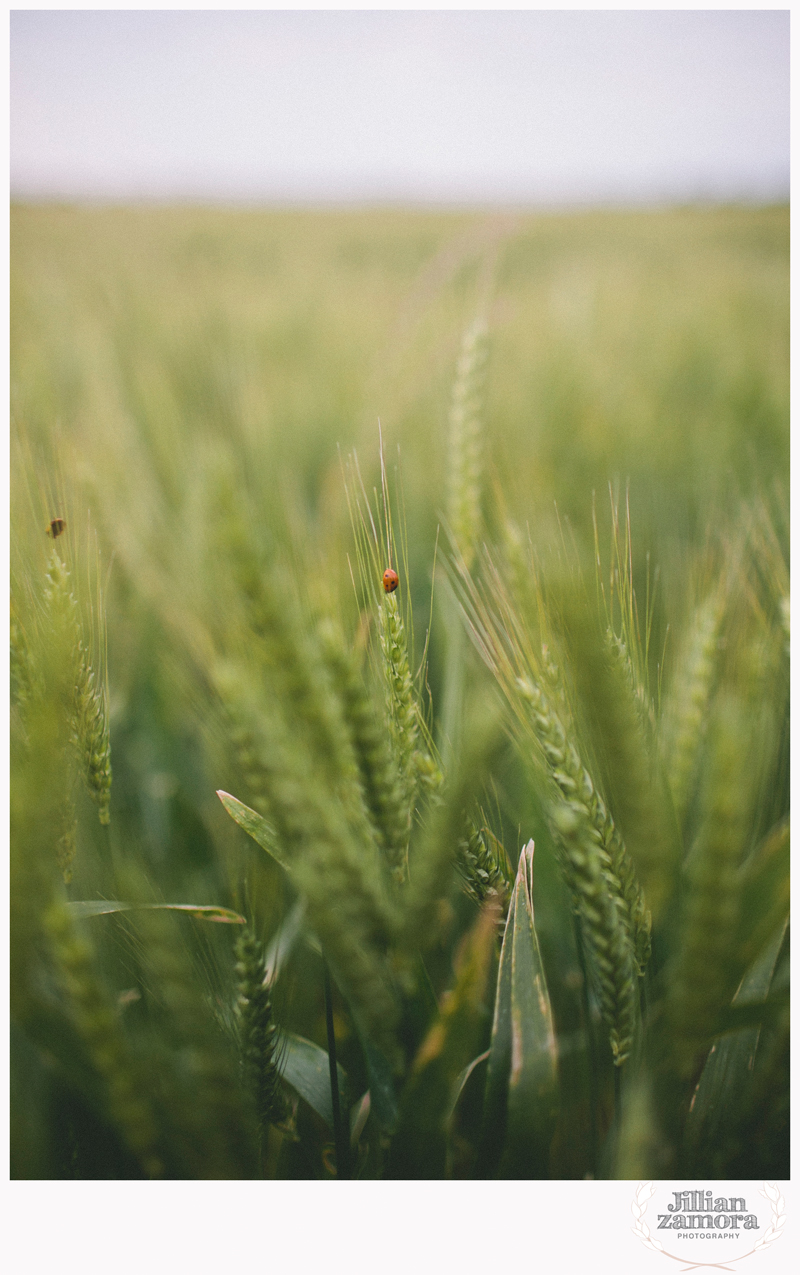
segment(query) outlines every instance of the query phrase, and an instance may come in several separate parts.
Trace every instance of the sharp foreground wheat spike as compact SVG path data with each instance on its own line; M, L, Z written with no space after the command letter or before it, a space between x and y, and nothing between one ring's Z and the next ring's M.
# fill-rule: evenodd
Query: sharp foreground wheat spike
M417 698L409 662L409 643L399 603L399 591L407 587L408 559L404 527L398 537L394 529L385 464L381 451L381 482L380 513L375 517L354 456L347 493L355 541L355 550L360 587L377 608L379 646L377 664L385 689L389 737L400 782L407 826L403 834L409 837L419 790L432 796L440 788L443 780L428 729ZM402 567L404 574L397 589L386 592L378 586L393 562ZM410 607L407 616L410 624Z
M380 606L380 641L385 679L387 712L390 733L404 786L409 820L416 787L414 761L418 738L417 709L409 665L405 631L395 592L386 595Z
M557 712L541 687L524 678L518 678L517 685L518 694L529 706L528 721L545 760L547 771L573 812L580 815L583 825L583 835L595 845L599 864L609 889L617 896L621 917L635 956L639 972L643 973L650 955L650 915L630 857L607 808Z
M379 614L380 620L379 634L386 691L386 705L390 736L403 790L405 835L409 834L419 785L430 792L436 792L441 785L442 777L440 770L421 739L420 717L409 666L407 645L404 627L395 592L382 598Z
M91 947L77 931L63 903L54 901L45 918L45 924L76 1027L86 1046L91 1061L104 1082L108 1114L149 1178L163 1177L164 1167L159 1153L157 1124L147 1095L147 1087L130 1055L117 1015L106 991L98 979L93 967Z
M718 638L725 607L723 593L715 592L703 601L695 612L676 663L675 675L663 719L663 750L668 779L678 821L683 824L691 796L699 748L707 722L713 683L717 665Z
M749 825L750 807L748 717L738 697L726 691L719 697L709 735L710 755L705 783L703 819L699 837L686 865L687 887L684 891L680 936L668 983L668 1007L677 1066L685 1075L691 1072L696 1054L710 1041L718 1014L729 1003L736 986L735 966L730 960L741 901L739 866Z
M610 1028L610 1042L615 1065L620 1066L629 1055L637 1026L638 1008L637 973L634 955L614 881L604 864L604 857L593 836L594 830L585 819L585 808L582 804L565 801L554 806L551 815L553 826L562 846L566 876L576 903L591 974L597 990L604 1019Z
M637 973L643 973L650 954L650 917L632 863L612 818L577 749L566 690L560 671L545 646L539 659L499 573L488 563L488 583L498 610L490 609L464 572L473 635L485 661L498 678L513 716L514 730L524 756L540 782L542 768L561 796L551 804L553 832L562 849L562 865L581 925L617 1065L622 1063L630 1051L638 1021ZM539 598L540 612L545 603Z
M274 1021L269 987L265 981L264 949L249 929L245 929L236 941L236 969L238 989L237 1003L243 1064L247 1082L253 1094L263 1139L268 1124L280 1122L286 1113L286 1105L283 1097L276 1060L276 1050L278 1043L278 1029Z
M481 516L482 437L480 411L487 347L485 322L479 317L464 335L453 392L450 419L448 459L448 492L447 519L456 545L467 568L471 567L480 538Z

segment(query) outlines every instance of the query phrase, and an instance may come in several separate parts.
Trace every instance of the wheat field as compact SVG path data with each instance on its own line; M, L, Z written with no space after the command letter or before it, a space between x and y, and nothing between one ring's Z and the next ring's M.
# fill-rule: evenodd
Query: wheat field
M15 206L11 220L11 1004L12 1176L19 1178L754 1178L788 1176L788 227L786 207L564 213Z

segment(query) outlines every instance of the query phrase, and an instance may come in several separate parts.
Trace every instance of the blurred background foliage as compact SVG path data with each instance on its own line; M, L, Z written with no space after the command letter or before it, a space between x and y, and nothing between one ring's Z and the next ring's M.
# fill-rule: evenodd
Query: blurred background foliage
M368 494L379 484L379 422L403 553L402 587L415 673L429 641L421 702L440 752L456 735L451 661L461 660L488 701L491 684L475 653L455 636L452 588L433 564L449 478L448 412L462 335L477 313L487 321L489 354L483 396L483 514L488 541L506 546L514 526L556 583L580 569L594 580L595 524L604 580L613 561L614 508L630 508L630 583L649 618L648 681L656 708L680 658L679 636L748 541L726 632L735 664L757 624L788 597L788 209L780 207L562 214L21 207L11 210L12 593L24 636L47 648L46 570L55 550L69 569L85 641L107 696L113 774L108 827L81 791L74 797L78 847L67 892L42 864L20 868L19 898L188 903L236 909L269 944L296 898L282 871L225 815L215 789L248 799L246 768L230 741L215 669L246 654L251 628L248 582L264 563L284 574L299 626L331 613L358 650L365 608L344 477L353 450ZM12 1012L13 1175L20 1177L235 1176L330 1176L331 1132L311 1103L295 1103L295 1150L257 1145L253 1113L238 1088L235 1049L203 1022L202 1005L223 1019L235 1002L234 927L155 911L83 919L22 905L21 952L44 925L55 961L25 972ZM511 858L511 881L522 844L536 840L535 925L561 1047L562 1113L547 1172L559 1178L612 1172L600 1146L614 1118L614 1074L608 1058L592 1082L579 993L581 972L545 805L511 744L496 747L482 798L485 821ZM773 1027L763 1085L717 1169L779 1173L784 1123L767 1090L783 1064L780 1027ZM273 985L273 1014L284 1031L327 1048L321 955L301 942ZM44 715L32 716L14 777L17 844L47 840L54 741ZM452 884L427 963L436 997L489 960L475 925L475 905ZM766 835L788 810L786 713L780 696L758 728L765 760L750 841ZM483 1072L467 1083L442 1166L466 1174L479 1134ZM353 1104L371 1082L346 1000L333 991L334 1027ZM476 1057L489 1046L491 997L467 1030ZM405 1124L389 1176L420 1170ZM646 1118L626 1130L632 1177L643 1163ZM102 1001L121 1050L91 1035ZM57 1009L65 969L78 1005L71 1018ZM741 1157L754 1128L764 1141L755 1168ZM381 1138L368 1141L368 1176L380 1173ZM179 1099L188 1075L199 1088L196 1111ZM430 1017L402 1028L417 1048ZM67 521L55 545L44 534L54 516ZM631 1102L644 1112L654 1095L638 1090Z

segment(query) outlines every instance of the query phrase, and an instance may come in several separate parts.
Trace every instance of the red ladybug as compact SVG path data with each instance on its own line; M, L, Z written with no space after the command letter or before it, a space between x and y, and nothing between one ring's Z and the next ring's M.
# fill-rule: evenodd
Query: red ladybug
M386 593L392 593L398 588L399 582L399 578L396 572L391 568L387 568L384 573L382 579L383 587Z

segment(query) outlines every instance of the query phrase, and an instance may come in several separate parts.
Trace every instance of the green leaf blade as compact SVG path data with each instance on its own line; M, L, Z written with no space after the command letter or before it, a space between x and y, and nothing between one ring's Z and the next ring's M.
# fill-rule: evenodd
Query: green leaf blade
M231 795L221 790L217 790L217 795L229 816L277 862L286 872L291 872L291 865L279 846L276 833L271 824L262 816Z
M718 1037L712 1046L695 1091L687 1120L684 1138L690 1169L704 1173L708 1167L705 1162L708 1147L717 1146L721 1130L732 1123L751 1079L760 1037L758 1022ZM778 957L786 934L787 921L748 971L733 999L732 1010L740 1007L755 1010L758 1005L766 1006Z
M282 1078L322 1119L333 1131L333 1111L328 1053L315 1043L291 1032L283 1032L277 1060L278 1068ZM347 1106L347 1077L341 1066L337 1064L340 1091Z
M215 905L175 904L166 903L148 904L109 900L83 900L69 902L67 906L74 917L81 918L133 911L154 911L159 910L185 913L195 919L227 924L246 924L246 919L236 911Z
M503 942L489 1064L482 1145L482 1176L499 1176L505 1178L548 1178L550 1147L554 1133L558 1109L557 1050L550 1003L536 934L533 907L533 841L522 849Z
M790 901L790 827L788 818L779 823L767 836L750 859L741 868L741 896L744 902L736 938L735 949L743 975L784 924L789 913Z

